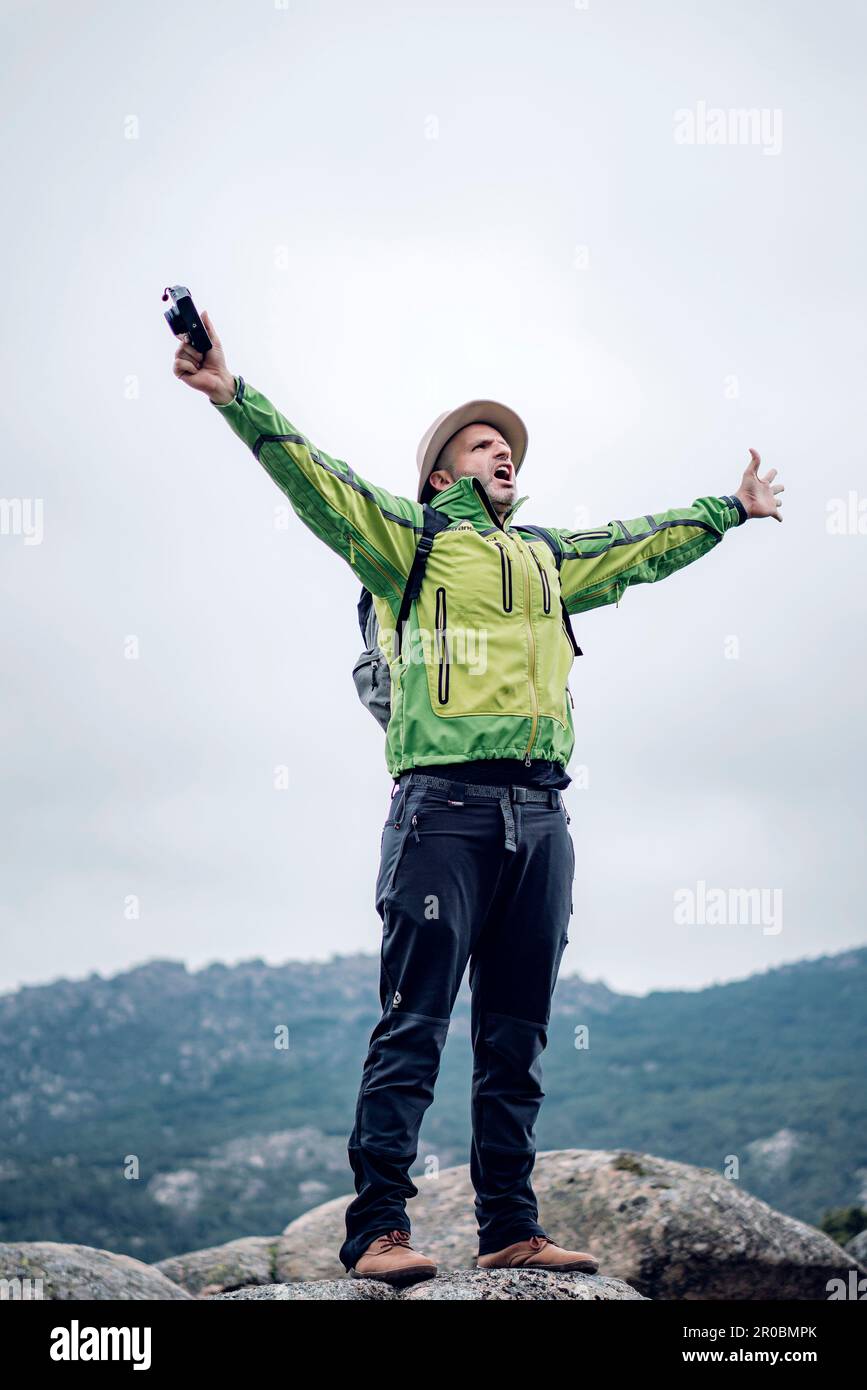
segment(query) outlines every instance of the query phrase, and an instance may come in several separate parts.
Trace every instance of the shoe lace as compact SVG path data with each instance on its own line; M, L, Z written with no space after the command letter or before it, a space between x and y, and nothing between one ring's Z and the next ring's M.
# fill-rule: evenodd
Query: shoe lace
M552 1243L549 1238L541 1236L535 1235L529 1238L529 1243L534 1252L536 1252L544 1248L548 1243Z
M382 1243L382 1254L395 1247L400 1247L410 1249L414 1248L410 1245L410 1233L403 1230L395 1230L385 1233L380 1239Z

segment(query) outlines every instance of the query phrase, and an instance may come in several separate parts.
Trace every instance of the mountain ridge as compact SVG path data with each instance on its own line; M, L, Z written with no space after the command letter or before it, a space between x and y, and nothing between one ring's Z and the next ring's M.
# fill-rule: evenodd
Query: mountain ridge
M253 1230L278 1229L307 1209L352 1188L344 1151L368 1036L378 1016L378 957L357 952L321 962L210 964L191 971L183 962L155 957L119 974L23 987L0 997L0 1039L6 1063L0 1084L0 1239L84 1241L149 1259L228 1240ZM867 1178L867 1116L863 1094L867 947L786 964L705 988L622 995L573 973L558 980L543 1067L547 1097L537 1131L538 1148L635 1148L716 1169L736 1159L744 1188L799 1219L818 1222L825 1208L863 1201ZM466 1161L468 1137L469 992L465 981L456 1004L435 1100L423 1127L418 1160L446 1167Z

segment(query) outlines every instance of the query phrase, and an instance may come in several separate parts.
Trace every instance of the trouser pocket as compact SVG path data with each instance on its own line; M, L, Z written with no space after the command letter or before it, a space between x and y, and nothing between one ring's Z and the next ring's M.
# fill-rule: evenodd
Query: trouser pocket
M390 825L399 828L402 814L408 796L411 789L411 784L406 784L396 791L391 801L387 818L385 824L386 828Z
M380 862L375 891L376 911L382 915L383 904L393 889L409 835L417 836L412 823L412 818L424 798L424 787L414 786L410 782L394 799L394 813L389 814L382 831L380 851Z

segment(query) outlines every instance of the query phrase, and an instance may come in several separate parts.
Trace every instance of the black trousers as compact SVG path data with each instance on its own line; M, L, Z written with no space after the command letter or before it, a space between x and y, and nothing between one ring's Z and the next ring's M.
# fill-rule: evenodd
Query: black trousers
M484 796L471 784L431 780L414 772L402 778L383 830L375 906L383 921L380 979L381 1016L370 1037L348 1149L357 1194L346 1210L346 1236L339 1257L348 1271L375 1237L391 1229L410 1230L405 1201L418 1193L408 1173L416 1158L421 1120L431 1102L453 1005L468 962L471 971L473 1052L471 1170L481 1255L534 1235L544 1235L530 1179L535 1159L534 1126L543 1097L540 1057L546 1045L552 995L568 937L575 859L566 811L559 792L529 793L520 788L499 788L500 800Z

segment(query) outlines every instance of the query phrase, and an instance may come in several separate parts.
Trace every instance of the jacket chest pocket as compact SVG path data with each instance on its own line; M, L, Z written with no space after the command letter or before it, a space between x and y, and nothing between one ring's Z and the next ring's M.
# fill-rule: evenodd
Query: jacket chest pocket
M448 601L446 587L441 585L437 587L435 594L434 660L436 668L437 701L440 706L448 705L450 678L450 657L448 619Z
M542 590L542 599L543 611L546 615L551 613L551 583L544 566L540 560L534 548L530 547L532 557L539 574Z
M530 588L531 594L530 605L536 650L535 675L540 713L556 720L566 728L569 721L567 709L567 682L574 659L574 651L563 620L559 574L549 548L544 542L538 545L527 543L525 547L531 577Z
M512 559L505 545L499 541L493 542L500 556L501 590L501 600L504 613L510 613L513 608L513 594Z
M524 583L521 560L511 544L495 536L456 532L443 534L431 555L417 606L421 650L426 651L425 666L430 704L434 712L443 718L480 714L526 714L531 706L527 683L526 625L523 619Z

